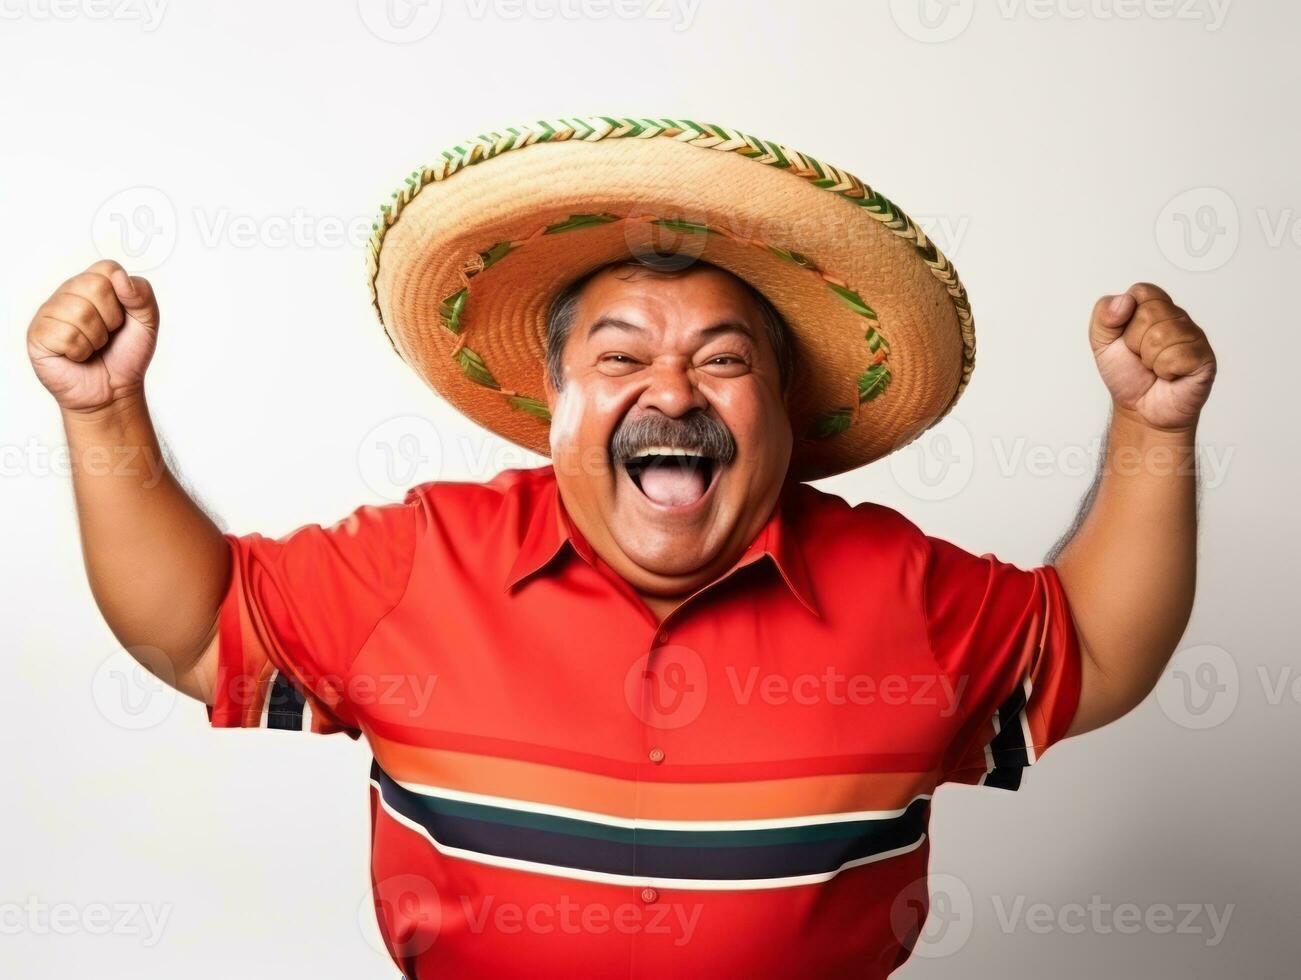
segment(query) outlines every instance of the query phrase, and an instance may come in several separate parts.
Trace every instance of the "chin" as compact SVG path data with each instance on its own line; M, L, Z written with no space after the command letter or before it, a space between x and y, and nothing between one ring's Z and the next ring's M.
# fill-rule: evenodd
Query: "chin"
M689 545L678 534L658 546L647 547L635 547L629 544L621 548L638 568L650 575L675 579L692 576L707 566L714 556L693 543Z

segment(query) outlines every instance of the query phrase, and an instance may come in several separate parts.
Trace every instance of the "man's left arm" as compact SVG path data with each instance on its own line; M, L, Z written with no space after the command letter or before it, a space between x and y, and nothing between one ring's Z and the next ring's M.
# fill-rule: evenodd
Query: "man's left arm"
M1136 707L1154 687L1184 631L1191 612L1195 591L1197 501L1195 439L1197 421L1216 375L1216 358L1201 328L1158 287L1140 282L1121 294L1098 301L1090 325L1090 341L1100 373L1113 398L1113 415L1099 476L1076 527L1057 553L1054 565L1069 600L1081 653L1081 690L1078 708L1066 737L1081 734L1114 721Z

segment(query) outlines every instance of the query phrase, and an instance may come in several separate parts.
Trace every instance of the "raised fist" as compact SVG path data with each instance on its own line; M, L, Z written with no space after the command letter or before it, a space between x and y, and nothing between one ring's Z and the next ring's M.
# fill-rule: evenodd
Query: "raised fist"
M1166 430L1185 429L1195 424L1212 386L1216 372L1216 357L1203 331L1161 288L1148 283L1137 283L1123 293L1100 299L1094 309L1090 327L1090 341L1100 373L1118 409L1130 413L1151 427Z
M63 283L37 311L27 332L28 353L38 378L65 411L83 413L99 411L142 389L144 375L155 349L159 312L151 285L141 277L130 277L118 262L104 259Z

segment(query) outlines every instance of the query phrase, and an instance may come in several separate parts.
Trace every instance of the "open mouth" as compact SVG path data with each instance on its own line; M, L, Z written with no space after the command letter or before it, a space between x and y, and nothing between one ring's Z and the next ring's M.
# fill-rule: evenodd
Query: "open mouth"
M633 457L624 461L624 467L634 485L652 502L663 507L686 507L696 503L704 497L712 485L721 467L717 461L694 450L681 448L656 446L646 448Z

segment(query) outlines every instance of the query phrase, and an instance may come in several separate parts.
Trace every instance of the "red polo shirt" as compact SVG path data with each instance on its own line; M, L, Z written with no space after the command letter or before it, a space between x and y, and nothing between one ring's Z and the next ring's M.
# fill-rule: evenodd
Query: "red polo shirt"
M372 876L381 933L404 976L662 977L671 975L881 977L906 960L924 914L930 796L946 780L1015 789L1025 768L1068 729L1079 697L1079 652L1064 593L1052 568L1024 570L928 537L898 513L789 482L769 522L734 566L659 622L634 591L595 554L564 512L551 466L504 472L486 484L434 482L411 489L402 504L363 507L333 527L306 526L280 539L229 536L235 570L221 615L219 684L211 724L347 732L371 747Z

